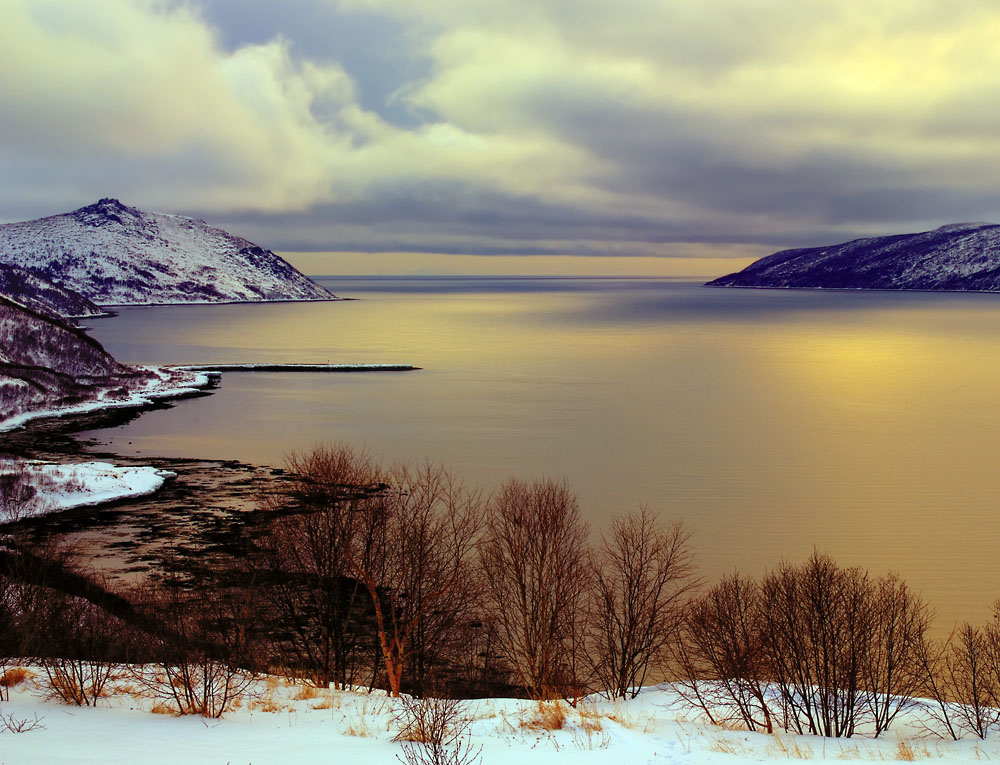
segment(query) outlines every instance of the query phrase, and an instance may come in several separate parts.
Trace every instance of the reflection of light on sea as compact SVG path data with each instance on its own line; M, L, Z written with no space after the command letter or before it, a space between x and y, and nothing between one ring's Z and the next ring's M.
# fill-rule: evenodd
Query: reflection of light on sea
M123 360L183 363L231 361L413 363L424 371L402 375L227 375L217 394L146 414L121 429L96 434L121 452L226 458L278 465L286 452L324 441L345 441L386 459L438 459L486 488L515 475L567 477L592 523L645 501L689 522L695 531L698 560L708 578L736 567L755 573L785 557L801 561L815 545L847 563L897 571L930 598L945 619L983 617L999 592L1000 562L991 547L998 534L991 459L1000 438L1000 302L995 297L702 289L692 284L664 281L597 282L358 279L330 283L339 294L363 299L342 303L125 309L119 318L94 322L95 335Z

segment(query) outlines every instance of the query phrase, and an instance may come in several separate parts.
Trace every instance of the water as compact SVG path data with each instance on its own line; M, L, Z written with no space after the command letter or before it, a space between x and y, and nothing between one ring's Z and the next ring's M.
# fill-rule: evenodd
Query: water
M91 433L120 453L215 458L280 465L289 451L341 440L387 460L428 458L449 465L472 483L493 487L510 475L565 477L578 494L585 517L599 529L610 515L646 503L689 524L702 573L708 580L735 569L757 575L783 557L800 562L815 546L845 564L898 572L932 601L945 628L958 619L985 620L1000 591L1000 518L996 500L1000 438L1000 296L707 289L695 282L660 279L422 278L323 278L336 293L360 299L335 303L125 308L117 318L92 322L93 333L119 360L151 363L272 362L415 363L420 372L371 374L229 373L216 394L149 413L119 429Z

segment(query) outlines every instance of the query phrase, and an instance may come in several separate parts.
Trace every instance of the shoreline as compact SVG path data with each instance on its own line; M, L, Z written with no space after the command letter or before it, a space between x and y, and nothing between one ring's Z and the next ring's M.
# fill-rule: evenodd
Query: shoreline
M169 368L183 371L208 373L217 372L303 372L326 373L387 372L419 371L423 368L407 364L356 364L290 363L250 362L246 363L201 364L193 365L169 365Z
M160 380L132 390L124 398L111 400L99 397L86 402L48 409L36 409L18 413L0 421L0 434L24 428L30 423L40 420L71 418L78 415L85 415L107 410L124 409L144 410L163 401L209 395L217 384L219 374L214 375L209 371L189 370L161 365L139 367L159 376ZM171 372L194 372L188 379L170 379Z
M252 464L229 459L180 458L144 455L132 456L103 449L97 439L80 437L82 431L114 428L141 416L145 411L172 406L162 400L141 408L101 410L33 421L28 427L0 433L0 453L24 460L38 460L64 466L106 461L121 469L150 468L173 475L152 493L22 518L15 525L32 537L56 539L72 550L71 559L111 581L127 584L152 576L209 577L213 562L239 555L245 529L254 520L261 498L280 489L286 474L281 467Z

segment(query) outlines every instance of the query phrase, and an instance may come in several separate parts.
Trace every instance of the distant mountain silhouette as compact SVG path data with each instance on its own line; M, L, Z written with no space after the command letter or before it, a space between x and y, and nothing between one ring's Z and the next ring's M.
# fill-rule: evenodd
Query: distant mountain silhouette
M851 289L986 291L1000 291L1000 225L987 223L963 223L948 225L928 232L860 239L832 246L785 250L760 259L743 270L708 282L708 286Z

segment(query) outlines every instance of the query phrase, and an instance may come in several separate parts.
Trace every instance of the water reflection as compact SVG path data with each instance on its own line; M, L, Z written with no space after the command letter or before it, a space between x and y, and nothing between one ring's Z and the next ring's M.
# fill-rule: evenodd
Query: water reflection
M583 510L594 523L644 501L685 519L695 530L699 561L707 577L737 568L756 574L783 556L798 561L816 545L844 563L898 571L932 600L944 620L985 618L1000 589L994 458L1000 438L1000 298L993 296L707 289L667 279L330 279L336 293L362 299L340 303L212 306L123 310L118 318L93 322L93 332L117 357L134 362L200 363L253 361L413 363L425 371L404 375L228 374L216 395L148 414L117 429L91 433L121 452L243 460L278 465L288 451L324 441L347 441L391 460L432 458L460 470L471 481L491 487L510 475L566 477L579 493Z

